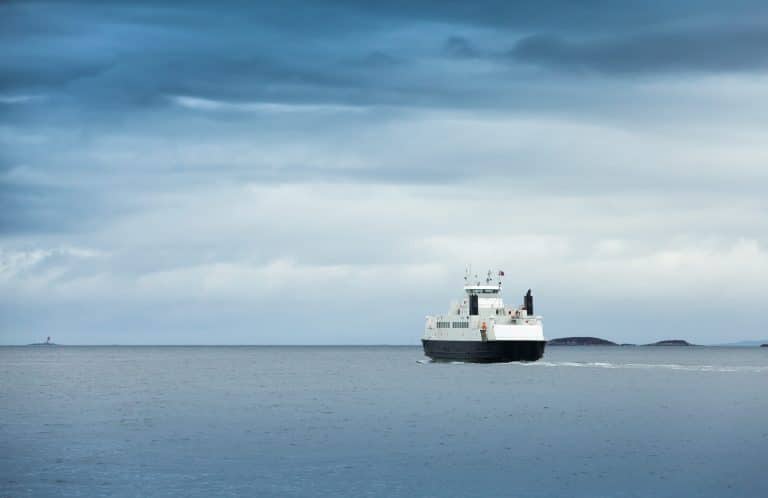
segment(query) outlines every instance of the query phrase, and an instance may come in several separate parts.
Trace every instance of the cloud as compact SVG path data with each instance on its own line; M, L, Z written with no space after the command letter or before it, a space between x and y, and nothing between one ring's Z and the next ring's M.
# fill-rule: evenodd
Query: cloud
M56 279L46 277L52 286L38 289L54 296L69 295L67 281L107 274L104 290L79 297L93 299L206 299L258 300L270 293L279 297L287 285L304 300L323 300L327 286L350 298L362 290L385 299L417 298L437 281L448 283L466 264L502 266L517 283L531 281L552 295L588 294L600 297L618 296L648 298L658 293L711 300L728 287L745 303L763 295L767 240L739 237L744 227L765 227L763 212L748 203L730 211L706 198L680 200L677 207L659 195L572 198L544 197L519 191L513 200L498 202L508 190L503 186L482 188L495 210L489 215L471 200L462 203L464 186L424 187L312 183L303 185L265 185L245 189L233 186L185 192L156 201L126 219L113 221L106 230L89 240L88 249L23 249L6 252L7 274L23 280L8 280L8 290L28 288L24 279L53 271ZM427 279L397 274L421 268L432 273ZM744 220L729 234L721 228L733 219ZM396 289L402 281L409 281L409 290ZM711 238L713 227L718 227L719 237ZM664 225L658 225L659 213L663 213ZM585 282L590 282L588 291L580 290Z
M479 56L480 53L467 38L459 36L450 36L445 42L444 49L447 54L454 57L465 58L471 58Z
M513 4L492 1L479 9L433 2L399 3L385 6L359 5L343 1L322 3L296 2L290 11L303 11L303 17L264 4L238 5L216 11L203 3L192 3L181 9L174 3L147 5L116 2L108 9L92 9L88 4L68 3L66 8L47 5L43 16L38 4L6 4L8 25L29 27L5 32L6 56L0 62L3 71L0 86L7 95L51 94L49 99L57 112L87 113L90 120L174 104L168 95L249 106L265 103L289 110L294 106L341 108L361 106L470 107L517 109L545 108L553 102L552 78L531 75L530 65L606 75L669 72L761 71L765 62L760 48L765 40L765 27L750 20L760 4L740 1L726 9L716 3L696 4L696 13L684 3L675 6L648 4L630 9L602 2L598 7L554 0L547 9L524 2ZM571 101L574 82L563 80L555 101ZM508 47L514 39L520 40L508 54L478 47Z
M21 104L38 101L43 99L45 97L38 95L0 95L0 104L6 104L10 105L17 104Z
M0 291L6 294L23 293L30 293L36 295L57 294L57 287L61 285L68 285L72 279L80 278L80 275L73 275L74 266L86 263L96 258L100 258L105 256L103 252L91 248L71 247L61 247L57 248L41 248L22 250L9 250L0 248Z
M551 68L578 71L592 71L608 74L624 74L702 71L707 72L762 71L768 68L768 56L762 48L768 41L768 25L725 26L716 25L711 27L657 30L628 34L612 35L574 40L554 35L533 35L522 38L509 53L514 60L536 64Z
M188 109L204 111L225 111L248 112L279 113L311 113L315 112L328 113L351 112L358 112L366 110L363 106L337 105L318 104L312 105L276 103L268 102L231 102L186 96L174 96L170 98L175 104Z
M391 68L403 63L404 62L400 59L380 50L374 50L363 57L354 59L352 64L358 64L366 69L385 68Z

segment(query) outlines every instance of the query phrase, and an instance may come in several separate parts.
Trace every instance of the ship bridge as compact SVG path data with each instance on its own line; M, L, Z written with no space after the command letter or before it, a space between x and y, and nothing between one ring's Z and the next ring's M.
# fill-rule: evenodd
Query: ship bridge
M500 295L501 289L501 284L471 285L465 285L464 289L468 297L469 315L478 315L480 309L488 309L493 310L505 307L503 301Z

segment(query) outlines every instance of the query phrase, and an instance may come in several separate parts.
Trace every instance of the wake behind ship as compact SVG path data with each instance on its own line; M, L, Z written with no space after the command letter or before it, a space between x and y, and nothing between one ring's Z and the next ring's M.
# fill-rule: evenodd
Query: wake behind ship
M465 276L464 296L462 301L452 304L446 315L426 316L426 325L422 341L425 355L435 360L443 360L483 362L535 361L543 356L546 342L543 335L542 317L534 315L533 298L530 288L524 298L524 304L517 308L505 306L501 296L501 278L505 273L498 271L498 280L494 283L489 270L484 285L478 280L476 284L469 284L469 275Z

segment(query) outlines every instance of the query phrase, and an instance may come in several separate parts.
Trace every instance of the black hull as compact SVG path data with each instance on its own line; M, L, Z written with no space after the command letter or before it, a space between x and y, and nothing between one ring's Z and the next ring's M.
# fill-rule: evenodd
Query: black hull
M423 346L425 355L435 360L444 360L474 362L499 362L522 361L535 361L540 359L544 352L546 341L460 341L428 340L422 339Z

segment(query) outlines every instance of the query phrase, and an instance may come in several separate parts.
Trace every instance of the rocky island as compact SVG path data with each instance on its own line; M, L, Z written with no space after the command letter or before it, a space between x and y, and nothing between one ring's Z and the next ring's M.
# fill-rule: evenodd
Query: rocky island
M664 340L653 343L647 346L694 346L693 344L686 342L688 341L677 339L672 340Z
M575 336L573 337L568 337L556 338L548 341L547 344L553 346L637 346L634 344L625 343L619 344L609 340L596 337L586 336ZM696 346L687 341L680 339L669 339L659 341L649 344L643 346ZM768 344L764 344L763 347L768 347Z
M565 337L563 338L557 338L548 341L547 345L560 346L594 346L598 345L605 346L616 346L617 344L611 341L605 339L593 337Z

